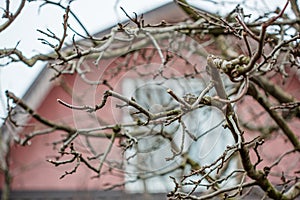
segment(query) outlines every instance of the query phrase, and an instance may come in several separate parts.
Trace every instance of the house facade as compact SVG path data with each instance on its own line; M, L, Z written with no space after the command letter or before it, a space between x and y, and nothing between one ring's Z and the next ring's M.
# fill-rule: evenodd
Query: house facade
M223 128L224 122L221 111L213 108L203 108L185 115L183 119L187 130L193 134L184 134L181 128L171 123L167 126L152 124L148 127L133 127L130 123L146 123L147 119L144 115L126 106L126 102L116 98L108 98L104 107L94 112L71 108L65 105L82 106L92 106L101 104L104 98L105 91L111 90L128 98L127 103L133 101L137 102L151 112L156 113L174 108L178 105L166 91L170 88L177 96L182 97L188 94L198 94L209 85L210 77L205 73L206 61L205 56L199 57L191 55L186 59L182 57L191 53L183 47L176 47L177 51L161 51L165 56L171 58L164 67L161 63L161 57L155 46L151 43L144 48L131 50L128 54L101 60L95 64L95 59L80 61L82 70L86 72L71 74L64 74L49 81L58 74L46 68L40 74L22 99L42 117L58 124L70 126L82 131L82 134L69 144L62 150L66 141L62 139L66 133L62 131L56 131L50 134L43 133L48 127L27 115L20 115L19 119L24 125L16 130L10 126L4 127L3 132L12 132L22 139L27 138L28 134L40 132L40 135L35 137L23 146L12 143L10 154L10 165L12 177L11 191L33 191L47 192L59 191L60 195L67 191L93 191L95 196L103 195L96 192L108 189L125 191L129 193L161 193L171 191L174 187L174 183L170 181L169 176L179 177L183 174L175 170L171 173L167 172L177 167L183 162L183 158L173 157L176 151L185 151L193 158L204 166L214 162L228 147L235 144L229 130ZM240 115L240 119L244 126L250 128L246 131L246 138L250 141L262 134L263 130L251 130L252 122L260 125L272 124L259 105L250 97L246 97L234 107ZM282 134L266 135L265 146L259 146L263 160L257 164L258 169L270 165L282 154L282 149L292 148L285 140ZM159 24L163 20L169 23L177 22L189 17L176 5L171 2L144 15L145 22L152 24ZM299 78L295 72L282 87L293 95L295 99L300 99L299 86ZM288 168L291 172L298 168L300 161L291 154L289 158L279 163L277 171L284 171ZM81 164L75 160L59 165L60 161L72 160L74 148L93 166L99 166L101 173L97 173L87 165ZM112 139L114 132L109 131L110 124L123 124L128 133L126 141L118 138ZM210 39L205 37L201 40L204 54L218 54L219 50L216 44L210 43ZM235 158L228 167L228 171L240 168L239 158ZM173 133L173 139L168 142L162 137L155 137L159 133ZM294 120L290 123L293 130L300 130L299 120ZM159 42L160 47L172 46L167 39L163 38ZM182 36L183 44L193 45L192 39ZM237 178L229 178L225 185L236 184ZM276 77L272 80L272 84L281 84L282 78ZM280 183L280 176L274 175L273 181ZM136 133L138 142L131 138L130 133ZM227 90L233 89L234 85L227 84L224 80ZM258 155L253 150L251 159L256 160ZM100 39L107 31L96 34ZM239 42L228 38L237 47ZM157 173L164 174L157 177L153 177ZM75 193L64 193L69 197ZM106 161L99 165L104 157ZM154 198L165 198L158 195ZM1 173L0 180L4 180ZM175 150L174 145L180 148ZM195 176L190 180L196 180Z
M35 190L48 191L59 190L102 190L106 188L108 183L113 185L124 181L124 173L120 171L113 172L116 174L110 175L109 167L104 166L104 174L97 178L95 173L83 167L79 167L76 173L76 177L71 175L61 179L59 178L67 171L71 171L75 165L55 167L46 160L56 159L57 155L57 151L51 142L58 141L57 149L63 132L57 131L52 134L35 138L24 146L13 144L10 153L11 161L10 161L12 177L11 190L26 190L30 191ZM121 112L113 112L110 105L97 112L97 115L106 115L108 121L103 124L97 120L97 116L92 116L89 114L72 110L58 103L56 99L61 99L67 102L82 103L92 105L101 101L103 93L110 88L104 85L92 87L88 84L78 75L65 75L54 80L53 82L49 80L55 76L55 71L50 70L45 67L22 98L24 102L42 116L50 120L64 124L72 125L78 128L86 128L92 126L102 125L122 120ZM111 77L116 67L118 61L114 59L105 59L97 67L92 61L88 61L84 64L90 66L92 73L87 73L88 79L97 81L101 78L106 77L114 87L118 91L124 90L122 76L124 76L124 72L120 73L116 71L117 77ZM172 3L163 6L145 14L144 17L148 23L157 24L164 20L175 23L187 17L181 9ZM3 132L14 132L22 137L29 133L46 127L40 124L29 116L23 115L18 120L23 127L16 129L12 127L3 127ZM100 139L99 151L104 150L111 140L104 138ZM114 150L110 154L114 159L118 160L122 159L120 150ZM131 78L135 79L137 75L133 73L127 73L125 79ZM96 34L99 38L107 34L109 29ZM3 177L1 173L0 178L3 182ZM92 98L84 98L89 95ZM118 146L117 140L114 145ZM79 148L85 148L84 145ZM78 142L80 146L80 139Z

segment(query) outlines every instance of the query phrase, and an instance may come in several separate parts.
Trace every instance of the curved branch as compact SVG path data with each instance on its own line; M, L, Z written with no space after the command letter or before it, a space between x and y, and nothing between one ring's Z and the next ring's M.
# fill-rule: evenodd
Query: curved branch
M13 23L14 20L16 19L23 9L25 5L26 1L27 0L22 0L17 10L14 15L10 15L9 12L10 11L6 11L9 13L5 14L8 16L6 16L8 19L8 21L7 21L3 24L0 26L0 33Z
M23 109L27 111L31 116L41 123L48 126L56 129L57 130L61 130L66 132L70 134L73 134L77 132L77 130L73 128L66 125L63 125L57 124L51 121L44 118L38 114L31 108L19 98L15 96L12 92L8 91L4 92L6 93L7 98L12 99L14 103L18 105Z
M278 86L279 85L274 84L265 78L261 76L254 76L249 79L252 81L262 89L275 98L280 104L285 103L290 103L298 101L292 96L292 95L288 93ZM300 117L300 108L298 107L294 109L296 109L296 115L299 119Z
M260 94L253 84L250 84L249 91L248 89L248 94L252 96L269 114L272 118L277 124L288 138L293 145L296 150L299 151L300 151L300 143L298 138L297 137L290 128L285 121L276 111L271 109L272 105L271 104L266 97Z
M22 62L27 65L31 67L38 61L48 61L55 60L55 54L53 53L48 54L44 55L45 54L40 54L33 56L30 58L25 57L21 51L15 48L11 49L0 49L0 57L8 56L12 61L13 62ZM14 55L18 57L18 59L16 59L12 57Z
M83 30L90 40L94 41L93 38L93 36L91 35L83 24L74 12L70 9L70 13L74 18ZM59 7L65 10L68 8L62 5L61 4L60 2L56 2L45 0L45 2L40 6L44 6L46 4L51 4Z
M235 190L242 188L246 188L248 187L255 186L256 184L256 182L254 181L246 183L243 184L221 189L206 195L204 195L200 197L193 196L189 196L189 199L198 200L202 200L211 199L219 195L220 194L221 194Z

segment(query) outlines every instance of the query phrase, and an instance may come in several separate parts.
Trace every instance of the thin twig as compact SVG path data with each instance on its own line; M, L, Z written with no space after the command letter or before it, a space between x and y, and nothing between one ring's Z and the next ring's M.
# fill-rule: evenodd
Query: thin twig
M209 82L209 84L204 88L206 89L202 90L197 99L192 105L191 108L192 109L196 108L200 103L202 100L205 94L207 94L211 88L212 89L214 87L214 83L213 82Z

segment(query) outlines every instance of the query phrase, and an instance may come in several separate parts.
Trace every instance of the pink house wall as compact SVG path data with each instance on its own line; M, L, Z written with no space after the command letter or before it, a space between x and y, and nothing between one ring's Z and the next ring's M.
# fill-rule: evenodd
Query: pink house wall
M107 183L114 184L124 181L124 176L122 172L113 170L114 176L107 173L99 178L91 178L97 175L82 164L75 174L69 175L62 179L58 179L66 171L71 171L75 164L56 167L45 160L50 159L54 159L58 155L57 150L53 150L52 142L61 140L62 131L57 131L48 135L39 136L33 139L29 146L24 146L14 145L11 152L12 161L11 166L13 175L12 190L66 190L105 189ZM104 91L110 88L102 85L92 88L83 81L79 76L66 75L62 78L70 88L73 94L68 93L59 85L61 80L56 80L56 84L45 98L36 112L42 116L50 120L78 128L88 128L92 127L103 126L104 124L89 117L89 114L83 111L74 111L58 103L57 99L76 105L92 105L99 104L102 99ZM134 70L125 71L118 72L117 68L116 63L124 62L124 58L120 58L112 61L108 60L101 62L98 67L91 63L84 63L90 66L92 73L88 74L88 79L97 81L100 78L108 80L110 84L116 91L120 92L127 88L122 88L122 84L125 79L132 78L134 79L138 77ZM120 102L109 99L105 107L95 113L98 116L104 117L105 121L112 123L121 123L122 116L121 112L115 110L115 104L120 104ZM187 73L192 72L193 68L184 68L185 61L181 60L176 62L171 70L164 75ZM152 67L147 67L139 71L145 73L149 70L157 70L160 65L160 59L158 55L152 61ZM32 120L28 123L34 125L39 124L36 126L30 126L20 133L23 135L32 131L44 128L47 128ZM106 138L96 139L93 143L99 142L99 152L104 152L110 140ZM108 158L113 159L121 160L121 150L115 147ZM80 145L80 138L73 143ZM114 144L118 148L118 139ZM108 171L108 167L104 167L103 171ZM92 156L88 151L85 156ZM117 72L112 77L112 71ZM59 143L56 148L61 148Z
M66 171L73 170L74 164L70 165L55 167L46 161L46 159L52 159L58 155L51 144L53 141L60 140L62 132L56 131L55 133L34 138L30 146L22 146L14 145L11 151L13 180L12 189L17 190L62 190L69 189L73 190L98 189L105 189L107 183L115 184L124 181L124 177L122 172L113 170L118 176L106 174L98 178L93 178L96 174L82 165L75 174L69 175L62 179L58 178ZM76 99L80 98L82 105L95 105L101 102L103 92L109 88L105 86L94 87L93 89L88 89L86 84L78 77L68 75L63 78L72 89L73 93L73 97L68 94L59 86L59 80L42 103L38 110L38 113L48 119L64 124L72 125L79 128L95 127L105 125L100 122L94 121L83 111L73 111L56 102L57 98L76 105L80 105ZM93 71L89 77L92 80L96 80L100 77L109 80L110 84L118 91L122 91L122 82L127 78L135 78L137 77L134 71L124 72L119 73L115 76L111 77L111 70L116 70L115 64L109 61L105 61L100 68L95 67L90 63L88 63ZM262 169L262 168L275 160L284 150L293 148L286 141L284 134L275 135L271 135L274 139L266 141L263 147L259 148L261 154L263 159L262 163L257 166ZM246 97L243 102L238 108L241 120L253 120L254 123L262 124L271 122L265 114L255 119L249 119L254 115L263 111L259 105L253 101L251 97ZM115 105L109 100L108 104L102 109L95 113L99 116L108 116L104 119L111 123L118 123L121 118L121 112L115 112ZM299 166L299 159L293 159L293 154L287 158L283 160L277 168L283 170L290 167L292 171ZM298 91L299 81L297 77L293 77L284 89L292 92L299 100L300 97ZM106 145L110 142L108 138L94 140L101 143L98 150L104 152ZM175 72L182 73L187 73L188 69L182 67L183 63L178 62L174 66ZM121 152L119 148L115 148L110 154L110 158L121 159ZM246 138L250 140L259 135L259 133L245 131ZM296 132L300 129L299 120L295 120L291 124L292 129ZM34 130L36 128L28 126L24 133ZM252 150L252 159L254 162L258 159ZM279 178L272 177L273 181L280 182ZM118 147L118 141L116 141L114 146ZM76 144L80 144L80 140L77 140ZM36 129L42 128L40 124ZM32 120L29 124L36 123ZM109 170L104 167L104 171ZM160 62L158 57L157 62ZM107 68L102 66L109 66Z
M75 164L55 167L46 161L46 159L54 159L57 155L57 150L53 150L52 142L61 139L60 135L65 133L57 131L48 135L40 136L33 139L30 146L24 146L13 145L11 153L11 170L13 177L12 190L78 190L105 189L107 183L115 184L124 181L124 174L120 171L112 171L118 175L110 175L106 166L104 169L107 173L99 178L92 178L96 174L84 166L80 166L75 174L69 175L62 179L58 179L66 171L71 171ZM92 119L88 114L82 111L74 111L57 103L57 99L62 99L63 101L77 105L92 105L99 104L102 99L103 92L109 88L105 86L88 87L86 83L78 76L65 75L63 78L70 87L73 94L69 94L59 86L60 81L56 79L56 84L41 104L37 111L42 116L46 118L60 123L74 126L78 128L84 128L102 126L106 124ZM99 66L95 66L91 63L84 63L90 66L91 71L88 75L88 79L97 80L101 77L110 81L108 82L114 87L116 91L122 91L122 83L127 78L137 78L137 75L133 69L116 73L116 76L111 76L111 71L118 71L117 63L123 62L125 58L117 58L120 60L107 60L100 63ZM285 136L282 134L267 142L266 145L260 150L263 156L263 161L257 168L262 168L277 157L282 154L283 150L293 148L285 142ZM259 105L253 101L251 97L247 97L238 107L238 111L241 115L241 119L264 124L271 121L265 115L256 119L251 118L253 112L256 114L262 111ZM119 123L122 118L122 112L115 112L115 104L119 102L109 100L107 105L102 109L95 113L99 116L108 116L104 119L110 123ZM299 87L300 85L298 77L296 76L288 80L290 81L284 89L291 92L298 99L300 99ZM290 159L284 159L277 168L284 169L290 167L295 168L300 165L299 159L293 159L292 154ZM180 74L190 72L191 68L181 67L186 64L182 61L177 61L173 66L173 72ZM106 138L96 139L93 143L99 142L99 152L104 151L110 140ZM120 148L115 148L110 154L110 159L122 160ZM292 121L292 128L299 135L300 126L299 120ZM259 133L245 131L246 138L250 140L259 135ZM43 127L39 125L36 127L30 126L24 130L21 135ZM190 62L199 63L203 68L207 61L196 58ZM153 70L159 65L160 60L158 55L153 61L154 67L148 70ZM257 158L252 150L251 158L254 162ZM75 142L80 147L80 139ZM215 52L214 48L210 47L211 52ZM37 122L31 120L29 124ZM118 141L113 145L118 146ZM290 160L294 160L291 166ZM274 177L274 181L280 181ZM57 144L57 149L61 146ZM85 155L90 155L88 151Z
M77 171L75 176L71 175L59 180L59 177L64 174L64 171L71 171L75 165L74 163L70 165L54 167L54 166L46 161L46 159L55 159L55 156L58 156L57 150L53 150L52 142L61 140L60 134L66 134L60 131L57 131L48 135L37 137L33 139L30 146L22 146L14 145L11 151L13 179L12 189L17 190L52 190L68 189L75 190L82 189L80 190L89 189L99 189L103 188L103 185L113 180L114 184L122 180L122 173L119 177L107 175L97 178L91 178L96 175L96 174L86 168L87 167L80 166ZM40 115L46 118L63 124L74 125L73 115L72 110L70 110L56 102L57 98L63 99L67 102L71 102L72 98L67 94L59 86L55 86L47 96L37 111ZM108 143L108 139L103 139L102 148L104 149ZM69 76L65 78L69 82L73 82L73 77ZM113 151L112 155L119 155L120 151ZM29 132L29 129L35 129L33 128L29 128L23 132ZM40 124L36 129L42 128ZM58 144L56 148L60 148L60 144ZM30 124L35 122L32 120ZM69 157L65 157L66 160Z

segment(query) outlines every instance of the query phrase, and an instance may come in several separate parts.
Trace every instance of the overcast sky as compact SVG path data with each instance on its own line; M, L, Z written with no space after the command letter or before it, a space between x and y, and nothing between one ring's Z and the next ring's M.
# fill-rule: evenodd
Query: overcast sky
M0 48L14 48L18 43L18 49L22 50L25 55L29 57L38 53L47 53L52 50L41 43L38 39L44 36L35 30L39 29L44 31L48 28L59 35L62 30L62 16L65 11L52 5L47 5L39 9L40 1L34 1L30 2L26 2L25 8L9 28L0 33ZM119 7L121 6L129 13L135 12L139 14L147 11L171 1L172 0L154 0L141 2L136 0L112 0L108 1L84 0L75 0L71 5L72 10L77 14L90 33L95 33L105 29L117 23L126 19L124 14ZM6 105L6 99L4 94L5 90L10 90L20 97L22 96L45 64L46 63L39 62L31 68L20 63L12 64L5 67L0 67L0 118L5 116ZM271 10L277 5L284 4L286 1L274 1L266 3L261 3L264 1L253 1L246 1L251 3L251 7L257 8L257 12L259 12L257 2L261 2L258 5L266 7ZM198 3L201 8L206 10L217 11L214 1L196 0L191 0L190 3ZM222 6L218 10L224 13L231 11L237 3L227 4L226 10ZM6 1L0 0L0 16L2 16ZM21 0L15 0L10 2L15 9ZM70 18L69 24L76 25L74 19ZM1 64L7 61L0 59ZM0 20L1 25L4 22L2 18ZM62 0L62 2L67 2L67 0ZM76 30L80 30L79 25ZM229 1L234 3L234 0Z

